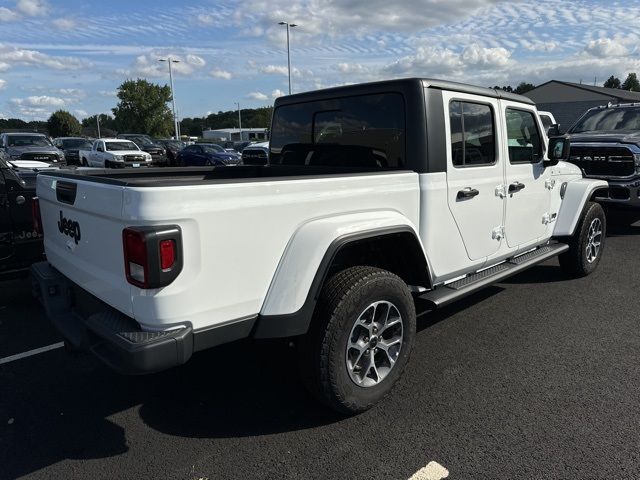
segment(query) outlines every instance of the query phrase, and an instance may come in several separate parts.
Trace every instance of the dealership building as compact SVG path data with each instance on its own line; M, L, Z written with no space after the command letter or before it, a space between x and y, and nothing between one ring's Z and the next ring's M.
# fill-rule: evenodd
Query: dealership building
M228 129L211 129L203 131L203 139L214 141L263 141L267 139L267 128L245 128L241 129L235 128L230 128Z
M574 83L555 80L551 80L524 94L536 103L538 110L551 112L561 126L560 130L565 131L589 108L600 106L609 104L640 102L640 92L634 92L625 90Z

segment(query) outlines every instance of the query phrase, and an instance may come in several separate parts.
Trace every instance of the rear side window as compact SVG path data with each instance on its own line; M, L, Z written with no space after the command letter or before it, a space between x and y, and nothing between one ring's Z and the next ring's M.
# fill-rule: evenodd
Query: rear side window
M505 114L507 129L507 133L509 157L510 163L537 163L541 161L543 155L541 138L537 123L533 112L522 110L507 108Z
M489 105L462 101L452 101L449 106L451 141L452 162L455 167L461 167L490 165L495 163L496 157L494 119L493 109Z
M402 95L395 93L386 93L279 106L275 111L270 146L270 163L284 165L350 167L369 170L384 169L402 169L405 164L405 107Z

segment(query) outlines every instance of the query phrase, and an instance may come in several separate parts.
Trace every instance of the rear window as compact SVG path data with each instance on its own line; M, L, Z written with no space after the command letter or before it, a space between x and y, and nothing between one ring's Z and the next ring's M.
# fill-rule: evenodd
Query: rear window
M402 95L395 93L384 93L280 106L275 110L270 146L270 164L313 166L349 167L371 169L400 169L405 167L405 107Z

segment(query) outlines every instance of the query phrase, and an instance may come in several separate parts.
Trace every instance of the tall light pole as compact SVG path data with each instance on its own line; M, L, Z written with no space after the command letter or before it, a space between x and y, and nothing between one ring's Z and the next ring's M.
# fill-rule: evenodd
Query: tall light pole
M172 100L173 115L175 132L175 139L179 141L179 134L178 123L176 113L176 105L172 72L172 63L179 63L179 60L172 59L170 56L166 59L162 58L157 61L163 62L167 62L169 67L170 84Z
M234 102L235 105L237 105L238 112L239 126L239 141L243 141L242 136L242 132L241 115L241 111L239 102Z
M96 115L97 131L97 135L99 139L101 138L100 127L100 114L98 114Z
M292 92L291 81L291 70L290 47L290 28L293 28L297 26L297 24L281 21L278 25L286 25L287 45L288 72L289 94L293 93Z

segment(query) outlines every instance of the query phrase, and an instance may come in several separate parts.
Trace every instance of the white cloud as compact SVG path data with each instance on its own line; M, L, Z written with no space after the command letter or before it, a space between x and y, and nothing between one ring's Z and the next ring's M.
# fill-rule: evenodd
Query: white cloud
M21 17L15 12L5 7L0 7L0 22L10 22L18 20Z
M211 77L222 79L229 80L233 77L232 73L225 70L219 69L215 69L210 72Z
M69 30L70 30L76 27L76 21L72 19L68 18L59 18L51 21L51 23L56 29L64 31Z
M272 99L275 99L282 96L287 95L283 91L279 89L276 89L272 91L271 96Z
M338 71L344 74L365 74L370 73L370 68L358 63L350 63L342 62L337 65Z
M2 79L0 79L0 90L1 90L5 88L7 83L6 80Z
M416 31L469 17L482 8L503 2L500 0L406 0L402 2L391 2L387 0L369 0L365 2L349 0L334 0L330 2L321 2L317 0L294 2L290 0L247 0L240 5L236 11L236 18L239 24L244 24L243 19L259 21L275 36L282 38L284 28L278 27L277 22L286 19L293 23L301 25L300 32L309 35L330 35L359 34L376 30L395 32L403 32Z
M196 67L202 67L206 65L206 61L201 57L196 55L191 54L187 54L186 59L187 63Z
M141 55L137 56L130 70L120 70L119 73L129 76L133 75L152 78L164 77L168 77L168 68L166 62L160 62L158 58L169 58L164 51L154 50L148 55ZM171 59L179 61L172 63L172 73L187 76L192 74L206 65L206 61L202 57L193 54L189 54L184 57L171 54Z
M41 16L46 15L49 10L49 6L47 2L42 0L18 0L16 6L16 10L23 14L27 16Z
M626 46L618 40L609 38L599 38L599 39L590 41L587 45L585 49L586 52L595 57L602 58L606 58L614 56L623 56L627 54L628 50Z
M288 67L286 66L267 65L267 66L262 67L258 70L262 73L269 74L277 74L287 76L288 74Z
M490 48L482 47L476 44L472 44L464 49L461 55L461 59L464 64L468 66L491 67L502 67L508 64L512 53L502 47Z
M263 93L259 92L252 92L247 95L247 99L248 98L260 101L264 101L268 100L269 97Z
M116 97L117 95L117 91L115 90L99 90L98 93L100 96L109 98L112 97Z
M8 63L4 62L0 62L0 72L3 72L9 70L10 66Z
M89 67L91 63L83 59L75 57L51 56L35 50L29 50L0 44L0 65L11 65L15 64L33 66L42 66L57 70L77 70Z
M61 107L65 106L65 100L61 98L43 95L41 96L31 96L24 98L12 98L11 101L12 104L20 106L37 107L43 107L47 106L52 107Z
M74 111L75 115L81 118L84 118L88 116L88 114L85 110L81 109L77 109L75 110Z
M202 25L208 26L213 25L216 21L215 17L209 14L198 14L196 18L198 23Z

